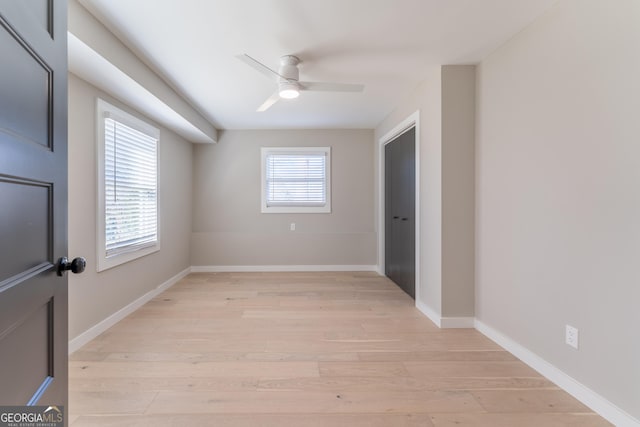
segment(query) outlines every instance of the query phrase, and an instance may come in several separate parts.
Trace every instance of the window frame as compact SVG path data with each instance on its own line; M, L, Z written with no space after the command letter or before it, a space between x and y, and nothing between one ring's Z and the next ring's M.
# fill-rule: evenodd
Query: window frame
M331 213L331 147L303 147L297 146L295 147L261 147L261 213ZM326 200L324 205L320 206L268 206L266 186L267 182L266 171L266 162L267 156L274 153L287 154L298 154L303 155L311 153L325 153L325 178Z
M97 97L96 104L97 159L97 225L96 229L97 235L96 243L97 257L96 267L98 272L106 270L123 264L159 251L161 246L160 183L160 130L148 123ZM105 118L112 119L156 139L156 234L156 241L147 245L135 247L110 256L106 255L106 216L105 211L106 207L105 198L106 187L105 178Z

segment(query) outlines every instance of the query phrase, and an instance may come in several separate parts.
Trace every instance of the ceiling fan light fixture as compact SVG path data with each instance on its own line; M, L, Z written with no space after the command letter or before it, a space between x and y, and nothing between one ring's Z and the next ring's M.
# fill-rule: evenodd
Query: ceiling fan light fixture
M279 91L279 96L284 99L293 99L298 97L300 93L298 86L294 83L289 82L285 82L280 84Z
M281 99L293 99L299 97L301 91L344 92L362 92L365 85L357 84L319 82L300 81L298 65L302 62L298 57L291 55L285 55L280 58L280 66L277 72L257 60L246 54L236 56L237 58L267 77L271 79L275 77L277 82L277 91L272 94L255 112L264 112Z

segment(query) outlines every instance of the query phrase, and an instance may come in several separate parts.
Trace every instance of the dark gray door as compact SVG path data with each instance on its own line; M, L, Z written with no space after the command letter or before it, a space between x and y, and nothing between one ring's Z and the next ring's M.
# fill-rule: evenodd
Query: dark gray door
M415 300L415 128L411 128L385 146L385 274Z
M56 274L57 259L67 254L67 94L66 0L0 0L0 405L67 405L67 279Z

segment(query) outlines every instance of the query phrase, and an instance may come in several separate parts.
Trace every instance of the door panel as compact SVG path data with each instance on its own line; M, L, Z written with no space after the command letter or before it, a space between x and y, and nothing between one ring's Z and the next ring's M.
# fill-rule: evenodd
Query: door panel
M0 265L0 286L15 276L41 264L44 262L53 263L51 252L53 236L51 228L53 222L51 206L51 185L16 180L0 176L0 201L10 200L12 203L1 203L0 208L0 216L3 222L3 226L0 230L0 252L4 258Z
M10 384L12 387L0 387L0 401L5 405L23 405L31 399L40 386L52 376L50 362L52 354L50 327L50 317L53 301L49 300L44 304L35 308L34 312L28 314L14 324L11 329L5 332L6 336L1 339L0 360L12 366L11 370L5 371L2 379L4 384Z
M0 75L5 82L12 82L0 84L0 98L11 102L0 102L0 130L7 136L12 136L18 140L29 141L48 147L52 136L49 130L51 107L51 84L52 72L36 55L24 40L20 38L6 22L0 28L0 58L13 58L9 61L0 61Z
M412 128L390 142L385 147L385 269L385 274L413 298L415 298L415 130Z
M385 146L385 272L386 276L395 281L397 272L395 245L393 240L396 235L394 231L395 218L393 218L393 213L392 170L392 153L393 145L390 143Z
M54 38L53 27L53 13L52 2L55 0L30 0L30 8L29 12L34 16L38 24L36 27L40 28L48 33L50 37Z
M0 311L0 405L67 405L67 279L56 275L54 260L67 255L67 89L66 0L0 0L0 152Z

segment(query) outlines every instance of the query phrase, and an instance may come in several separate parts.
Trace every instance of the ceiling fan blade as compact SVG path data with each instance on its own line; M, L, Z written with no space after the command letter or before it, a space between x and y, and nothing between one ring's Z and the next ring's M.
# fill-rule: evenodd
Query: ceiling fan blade
M313 91L322 91L345 92L361 92L365 89L363 84L352 84L336 83L314 82L299 82L302 90Z
M273 81L274 76L277 77L282 77L279 73L263 64L250 56L246 54L241 55L237 55L236 58L237 58L253 68Z
M259 112L263 112L270 108L271 106L281 99L279 95L279 92L276 92L270 96L256 111Z

